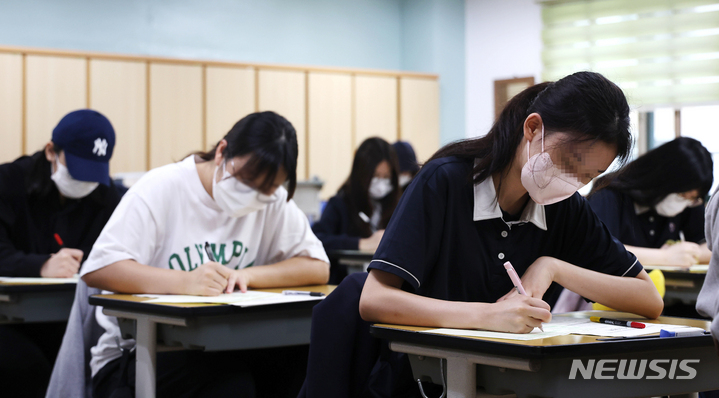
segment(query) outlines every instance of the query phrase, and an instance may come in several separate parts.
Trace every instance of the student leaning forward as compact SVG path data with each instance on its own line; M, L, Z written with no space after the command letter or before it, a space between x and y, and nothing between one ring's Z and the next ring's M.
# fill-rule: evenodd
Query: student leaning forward
M329 269L328 260L319 240L313 235L306 217L290 199L295 189L298 147L294 128L286 119L272 112L252 114L240 120L210 152L190 156L179 162L151 170L127 192L96 242L81 273L88 285L115 292L138 293L216 295L236 289L293 286L327 283ZM261 351L208 353L196 351L158 353L157 396L254 396L255 385L259 396L285 396L297 393L291 381L295 372L300 381L306 364L306 350L287 348ZM95 397L107 397L118 391L134 390L133 340L123 339L116 318L107 316L97 310L97 321L106 330L92 350L93 391ZM209 261L203 247L207 240L217 262ZM282 374L286 383L276 383L276 374ZM288 190L281 185L288 181Z

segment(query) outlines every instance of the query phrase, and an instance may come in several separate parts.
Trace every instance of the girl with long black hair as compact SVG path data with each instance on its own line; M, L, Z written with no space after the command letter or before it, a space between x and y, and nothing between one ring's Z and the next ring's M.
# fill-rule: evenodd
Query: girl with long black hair
M294 128L284 117L272 112L249 114L240 120L212 150L147 172L125 195L97 240L81 272L82 279L90 286L118 293L184 294L213 296L238 289L326 284L329 273L328 260L320 242L312 233L306 217L291 199L295 188L298 147ZM293 372L302 374L306 361L299 355L280 353L276 361L267 361L272 354L261 351L253 357L247 352L208 353L192 351L158 353L157 396L214 396L231 395L254 396L254 384L260 396L279 396L296 395L297 391L281 392L271 388L286 387L289 383L275 383L274 376L279 372L291 378ZM125 357L136 342L122 336L116 319L97 311L96 318L105 331L92 351L93 392L95 397L106 397L134 382L134 361ZM205 255L205 242L210 244L214 260ZM270 376L269 382L261 382L260 376ZM287 181L288 190L281 185ZM263 368L260 363L271 364Z
M704 237L704 202L713 183L713 163L710 153L700 142L692 138L680 137L651 150L619 170L597 179L588 197L591 207L615 237L645 265L660 265L687 266L699 263L708 263L712 253L707 249Z
M376 250L399 199L400 193L398 180L399 170L398 161L394 148L382 138L374 137L365 140L356 151L350 174L335 196L329 200L319 221L313 225L313 230L328 251L337 250L360 250L372 252ZM339 283L347 273L333 262L331 272L330 283Z
M664 307L661 298L636 257L617 241L576 191L606 170L616 157L624 161L630 153L629 108L622 90L598 73L579 72L552 83L542 83L526 89L510 101L486 136L453 143L439 150L423 167L401 198L372 262L359 304L361 316L367 321L421 326L467 328L526 333L550 319L550 307L542 298L554 282L613 308L652 318L658 317ZM527 296L517 294L503 265L509 260L521 277Z

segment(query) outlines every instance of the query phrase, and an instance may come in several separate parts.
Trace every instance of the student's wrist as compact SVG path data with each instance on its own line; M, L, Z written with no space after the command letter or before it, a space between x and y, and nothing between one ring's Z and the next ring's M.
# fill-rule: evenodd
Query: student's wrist
M546 270L549 274L552 281L564 286L562 276L566 275L568 270L566 269L570 264L555 258L551 257L543 257Z

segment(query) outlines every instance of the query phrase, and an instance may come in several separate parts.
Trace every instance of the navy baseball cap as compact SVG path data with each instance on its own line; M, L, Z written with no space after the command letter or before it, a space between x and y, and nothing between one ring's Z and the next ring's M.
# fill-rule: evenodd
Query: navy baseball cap
M415 174L419 170L419 166L416 157L415 153L412 147L408 142L402 141L398 141L391 145L394 147L398 158L400 168L400 172L409 172Z
M115 132L109 120L103 115L96 111L88 109L84 109L71 112L64 116L53 130L52 143L65 152L65 159L69 173L75 179L81 181L96 182L106 185L110 185L109 164L115 143Z

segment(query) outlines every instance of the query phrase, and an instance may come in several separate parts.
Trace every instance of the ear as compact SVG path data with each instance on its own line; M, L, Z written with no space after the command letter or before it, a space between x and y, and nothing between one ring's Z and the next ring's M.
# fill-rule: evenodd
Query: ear
M224 158L223 158L222 154L227 147L228 143L225 139L222 139L218 144L216 148L214 160L216 165L219 166Z
M57 155L54 150L54 145L52 141L50 141L45 145L44 150L46 158L51 164L56 160Z
M532 113L526 118L523 126L523 130L524 138L530 143L533 139L533 138L541 134L542 123L543 123L541 116L537 113Z

